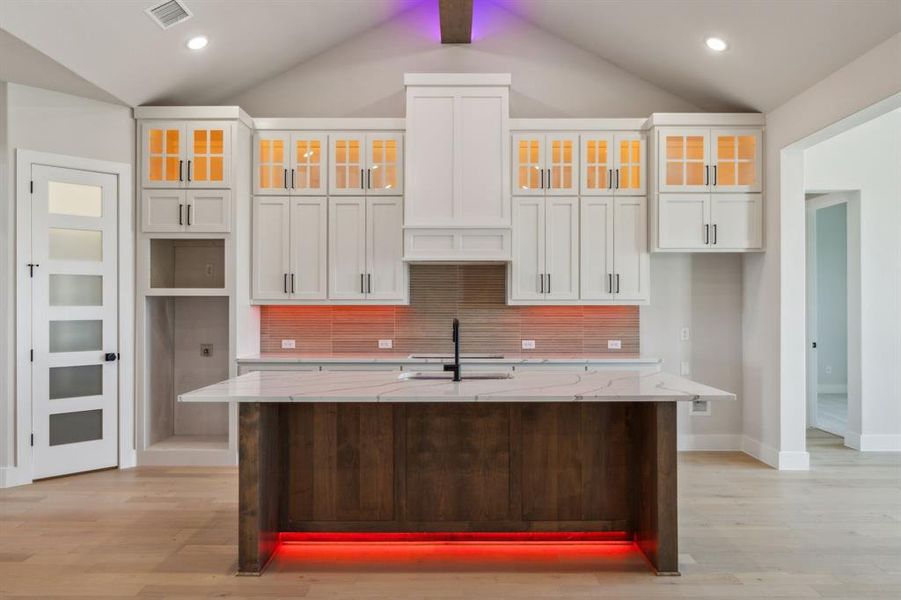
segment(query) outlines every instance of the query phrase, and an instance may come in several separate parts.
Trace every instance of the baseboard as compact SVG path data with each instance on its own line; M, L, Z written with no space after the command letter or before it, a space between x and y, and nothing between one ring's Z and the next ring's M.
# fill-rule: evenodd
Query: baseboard
M864 452L901 452L901 434L859 434L857 441L857 449Z
M23 467L8 466L4 467L0 467L0 489L14 487L32 483L31 473L26 471Z
M844 438L844 445L852 449L859 450L861 449L861 436L858 432L846 431Z
M804 451L780 451L778 455L778 469L782 471L808 471L810 468L810 456L808 452Z
M820 394L847 394L848 389L846 384L819 384L817 387L817 392Z
M741 434L684 434L677 437L677 446L679 451L741 451Z
M741 451L771 467L779 469L779 452L774 448L744 434L741 440Z

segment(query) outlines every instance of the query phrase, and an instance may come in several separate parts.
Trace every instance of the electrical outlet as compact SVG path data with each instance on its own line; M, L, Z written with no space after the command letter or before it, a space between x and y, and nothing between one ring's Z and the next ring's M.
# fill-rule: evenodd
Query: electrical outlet
M213 344L200 344L200 350L201 356L206 357L211 357L213 354Z
M709 401L703 400L693 400L690 407L690 415L697 416L708 416L711 414Z
M522 339L521 344L522 349L527 350L532 350L536 348L536 345L534 340L523 340Z
M687 361L682 361L681 364L680 374L683 376L689 376L691 371L690 368L690 363Z
M832 367L830 366L826 366L825 369L825 374L827 375L831 375L832 373Z
M608 340L607 345L608 350L618 350L622 349L621 340Z
M382 339L378 340L378 348L381 349L392 349L393 347L393 340L391 339Z
M687 327L683 327L680 332L680 340L683 341L688 341L690 338L690 329Z
M205 266L205 273L207 277L213 277L214 267L212 263L207 263Z
M284 349L295 349L296 345L295 344L295 340L291 339L284 339L282 340L281 341L281 348Z

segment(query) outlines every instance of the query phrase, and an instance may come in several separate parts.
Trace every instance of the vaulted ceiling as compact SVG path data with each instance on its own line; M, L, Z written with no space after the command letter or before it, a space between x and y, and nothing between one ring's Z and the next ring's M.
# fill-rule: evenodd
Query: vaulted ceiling
M35 71L9 66L15 61L20 68L24 55L36 65L41 54L65 68L38 81L66 79L68 87L91 86L130 105L161 103L214 104L232 97L362 33L395 18L403 12L438 0L185 0L195 17L164 32L143 13L155 0L1 0L0 28L31 46L27 49L8 36L0 50L0 77L15 80ZM478 28L479 4L491 3L706 110L770 110L901 30L901 0L692 0L475 0L475 21ZM714 56L702 43L709 34L727 39L730 49ZM210 46L200 53L185 48L186 39L201 33L210 37Z

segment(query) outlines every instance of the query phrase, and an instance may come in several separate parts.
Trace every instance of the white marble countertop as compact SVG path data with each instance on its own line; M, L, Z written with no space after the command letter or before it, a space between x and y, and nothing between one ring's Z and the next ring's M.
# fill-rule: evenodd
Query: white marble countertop
M651 368L600 369L581 372L545 371L516 372L511 379L466 379L465 368L462 383L445 380L400 380L397 372L375 371L364 372L328 371L269 371L249 373L178 396L182 402L479 402L656 401L735 400L734 394Z
M410 353L389 352L355 353L310 353L302 352L280 353L262 353L237 358L237 364L258 364L263 363L296 364L367 364L378 363L401 364L427 364L446 363L453 358L449 355L442 357L429 353L412 353L420 357L412 358ZM525 364L529 365L544 364L593 364L656 365L661 363L660 358L621 353L596 354L487 353L461 353L461 364ZM489 354L502 354L504 358L484 358Z

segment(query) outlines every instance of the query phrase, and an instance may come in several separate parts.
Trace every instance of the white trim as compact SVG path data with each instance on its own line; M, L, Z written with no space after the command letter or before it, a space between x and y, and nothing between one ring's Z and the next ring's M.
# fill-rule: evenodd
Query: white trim
M773 468L779 468L779 452L773 447L748 436L743 434L741 441L741 451L761 462Z
M901 452L901 434L861 434L849 432L845 434L845 445L863 452Z
M512 82L512 75L508 73L404 73L404 86L510 86Z
M625 131L643 131L647 119L643 118L510 118L509 123L510 131Z
M129 164L20 149L16 149L16 292L15 311L17 324L32 322L29 312L31 306L27 270L20 258L29 256L31 221L30 185L32 165L37 164L112 174L117 177L118 194L119 250L118 270L119 288L119 351L124 357L119 366L119 469L136 465L134 418L134 232L133 168ZM0 470L0 487L30 483L33 477L32 454L30 442L32 412L31 399L30 363L27 359L30 347L30 329L16 326L16 400L15 404L16 438L15 466L9 466Z
M810 454L806 451L782 451L778 453L778 469L781 471L808 471L810 468Z
M242 122L250 128L253 129L253 120L250 115L238 106L139 106L134 108L134 119L195 120L237 120Z
M327 133L331 131L367 131L371 130L388 131L402 131L406 129L405 118L329 118L252 118L253 129L257 131L264 130L302 130L323 131Z
M677 436L677 443L678 451L742 451L742 434L681 434Z
M647 119L646 128L662 126L744 126L763 127L765 123L765 115L761 113L654 113Z

